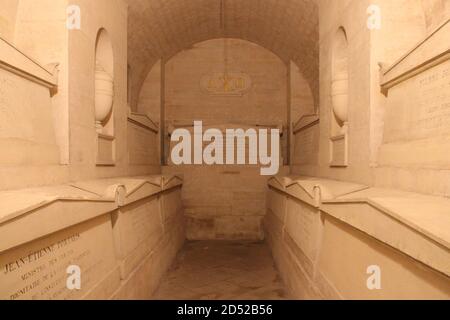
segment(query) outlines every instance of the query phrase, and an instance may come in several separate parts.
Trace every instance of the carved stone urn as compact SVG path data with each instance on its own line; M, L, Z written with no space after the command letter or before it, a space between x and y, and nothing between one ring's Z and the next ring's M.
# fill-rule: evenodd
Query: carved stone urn
M348 123L348 72L341 72L336 75L332 81L331 95L332 101L333 110L334 114L342 129L341 133L345 133L347 129Z
M96 126L97 132L102 133L104 120L106 120L111 113L113 104L114 96L114 84L113 77L97 62L95 73L95 116Z

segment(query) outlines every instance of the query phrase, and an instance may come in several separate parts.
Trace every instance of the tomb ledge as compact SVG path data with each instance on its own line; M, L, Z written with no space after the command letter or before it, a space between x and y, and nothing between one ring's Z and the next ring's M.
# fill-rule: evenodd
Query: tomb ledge
M345 195L334 199L324 200L321 206L323 212L353 227L402 252L444 274L450 277L450 199L395 190L376 188L372 188Z

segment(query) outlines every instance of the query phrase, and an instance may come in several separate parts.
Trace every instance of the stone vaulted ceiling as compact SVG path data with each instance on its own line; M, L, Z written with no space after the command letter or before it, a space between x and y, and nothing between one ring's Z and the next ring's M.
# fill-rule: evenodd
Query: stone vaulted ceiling
M316 98L318 91L318 9L314 0L125 0L129 3L128 58L132 73L132 102L135 103L141 86L152 66L162 57L169 58L178 52L204 40L227 37L244 39L260 45L273 52L286 62L292 60L297 63L304 76L309 83Z

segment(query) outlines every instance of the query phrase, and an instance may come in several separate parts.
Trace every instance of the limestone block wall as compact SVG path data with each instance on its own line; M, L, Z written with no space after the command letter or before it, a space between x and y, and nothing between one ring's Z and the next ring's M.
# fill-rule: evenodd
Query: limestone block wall
M433 31L436 28L443 22L447 19L450 14L450 3L445 0L429 0L431 1L422 0L422 5L424 13L427 30L429 32Z
M291 122L295 124L304 116L314 114L316 113L316 106L313 93L308 83L301 72L298 66L291 60L289 73L290 75L290 109L291 114L290 116Z
M447 197L450 196L449 174L450 154L448 150L448 140L450 112L449 106L450 98L449 94L450 90L449 73L450 64L448 59L449 44L450 14L447 21L438 29L413 48L401 59L389 67L382 68L381 88L386 95L386 110L384 116L383 138L378 149L375 176L375 184L379 186L395 188Z
M284 62L271 52L255 44L243 40L231 39L216 39L197 44L192 49L181 52L168 61L165 68L166 93L165 98L166 126L179 124L186 125L192 125L194 120L204 121L211 124L240 123L253 126L257 124L262 125L281 123L286 126L288 109L287 104L287 68ZM233 92L234 81L230 78L226 84L214 75L223 74L227 72L229 77L239 77L242 82L243 90Z
M18 2L17 12L16 16L14 37L11 41L17 49L22 52L41 65L52 69L49 70L58 74L58 88L52 96L51 106L54 123L54 128L60 154L60 164L67 165L70 161L69 132L69 85L68 76L70 69L68 62L69 56L68 45L69 47L69 30L66 26L67 9L70 4L68 0L48 1L37 1L25 0ZM26 175L30 176L34 173L31 165L26 171ZM24 185L24 180L18 188L32 186L27 180L28 185ZM46 180L42 176L36 180ZM55 172L60 170L52 169ZM45 19L46 23L42 23ZM58 183L64 182L60 180Z
M320 24L320 107L318 127L321 132L313 134L314 128L296 130L293 138L292 173L361 183L368 185L449 197L448 161L449 157L444 136L447 129L444 119L448 117L446 72L448 61L446 53L448 49L448 14L443 8L438 15L436 8L446 7L439 1L424 2L420 1L349 1L337 2L319 0ZM348 47L348 129L340 141L333 138L333 127L336 120L333 110L332 85L336 35L339 29L344 31ZM380 28L369 29L367 23L370 16L367 10L371 4L380 8ZM337 164L334 160L335 156L341 159ZM434 28L426 27L434 23Z
M371 184L371 175L369 167L370 151L368 144L370 128L370 116L364 106L369 106L370 100L370 92L368 84L370 83L370 33L367 27L367 8L371 4L367 1L319 1L320 25L320 38L319 42L320 50L320 110L318 116L320 116L320 136L311 138L312 144L316 145L319 151L316 165L298 165L299 160L294 159L292 170L295 174L317 175L336 179ZM349 61L348 68L349 79L348 96L348 146L346 155L349 166L331 167L331 139L335 134L333 127L335 116L333 112L331 94L335 49L335 42L339 29L344 30L348 44L347 52Z
M11 11L11 20L16 9L14 37L9 39L18 56L22 55L21 59L15 59L14 68L32 73L32 78L40 78L39 72L44 73L52 80L37 83L47 89L45 96L42 89L26 76L19 74L24 79L14 78L14 84L2 87L7 92L0 95L4 101L1 113L2 119L9 119L20 110L21 114L15 128L4 127L4 138L23 138L22 143L17 142L9 156L9 165L0 167L0 191L59 184L89 179L160 173L160 161L153 158L159 154L159 139L153 137L158 124L151 124L151 133L140 124L129 125L127 98L127 5L122 1L68 1L64 0L39 2L24 0L17 5L11 0L4 7ZM95 73L97 37L100 30L104 30L112 44L114 91L114 103L106 130L108 137L98 136L95 124ZM68 29L66 23L68 6L78 6L81 14L80 29ZM20 151L19 144L40 140L40 147L31 146L24 151ZM7 61L6 44L0 50L0 65ZM27 70L22 63L17 64L24 56L33 69ZM25 129L19 124L32 120L34 124ZM20 108L11 107L9 101L13 101ZM17 154L19 158L12 160L13 154ZM19 94L25 89L27 94ZM22 101L18 103L19 96Z
M315 114L306 114L300 118L293 128L293 137L291 155L292 159L290 164L295 168L301 167L304 170L312 173L317 174L317 168L316 166L318 162L319 152L319 147L318 143L320 138L320 117Z
M151 166L158 167L160 163L159 151L160 147L159 138L159 128L147 115L131 112L128 117L128 161L130 166L141 167Z
M20 0L2 0L0 3L0 7L2 7L2 11L0 14L0 37L8 41L13 42L14 38L15 28L15 22L19 1Z
M279 127L287 128L288 120L288 106L287 95L288 77L287 66L279 57L257 45L246 41L234 39L216 39L197 44L190 49L177 54L165 64L165 115L166 127L191 129L194 121L203 121L204 128L216 128L220 130L238 128ZM261 176L259 166L170 166L162 168L165 173L183 173L185 180L182 197L185 208L187 228L187 238L191 240L223 239L228 240L247 239L258 240L263 238L261 221L265 213L265 204L266 178ZM282 157L287 160L287 142L288 134L285 130L282 139ZM170 156L171 145L166 141L167 164L171 165ZM230 77L226 82L222 79L226 74ZM141 98L149 94L141 92ZM146 99L141 99L143 105Z
M0 214L0 263L2 271L0 278L0 299L12 300L35 299L150 299L162 276L169 267L184 242L183 214L181 205L167 206L167 202L181 204L180 191L183 179L176 176L146 176L131 178L119 178L79 182L68 185L4 192L0 193L0 197L3 204ZM65 285L69 276L66 272L70 266L77 266L81 272L81 290L71 290Z
M287 63L293 59L304 74L317 99L318 85L318 66L319 62L317 42L318 36L318 11L316 1L285 0L282 5L275 1L268 1L262 6L258 6L256 1L243 1L221 2L205 0L194 1L182 0L168 3L164 10L160 10L157 2L142 0L126 0L129 4L130 20L129 59L132 70L133 107L136 105L139 91L151 67L162 57L170 57L183 50L187 50L200 41L226 37L244 39L258 44L275 53ZM190 19L177 18L180 13L190 13Z
M371 39L373 45L372 54L371 135L371 165L374 169L373 176L375 186L394 188L448 197L448 174L446 162L448 158L439 164L430 165L431 159L439 155L440 151L431 151L423 152L412 146L420 133L422 142L440 136L439 130L445 130L445 126L433 122L433 117L446 118L445 104L448 100L445 93L448 89L440 84L439 81L421 85L422 80L434 74L439 77L439 69L444 70L446 64L429 69L438 62L438 58L446 49L439 44L448 42L448 33L445 28L435 29L444 24L450 17L449 13L444 9L441 1L404 2L406 10L395 10L397 2L381 1L377 3L387 17L383 19L382 29L372 32ZM403 152L401 144L393 147L393 131L405 138L405 144L411 145L407 152ZM382 79L385 73L390 73L392 80L402 72L409 75L389 85L390 90L384 85L387 81ZM396 160L388 164L385 157L387 153L398 152ZM401 162L407 158L418 160L413 166ZM394 96L401 93L404 98L401 102ZM430 63L423 68L419 67L428 59ZM419 159L422 154L427 154L428 160ZM421 99L414 98L414 93L421 95ZM392 131L393 120L398 128ZM391 146L391 151L386 153L387 144ZM408 60L407 64L397 63L405 59ZM405 112L405 105L408 105L408 116ZM414 77L410 78L414 72L420 72ZM436 145L431 140L425 144ZM424 51L427 58L422 61ZM446 39L435 40L438 36ZM443 145L438 149L442 150L446 149ZM381 79L380 74L380 61L381 63ZM412 82L415 87L411 90ZM410 117L409 121L404 119Z
M163 168L163 172L168 174L179 173L183 174L184 180L182 195L186 225L186 236L188 240L262 240L264 236L262 225L262 221L265 214L265 207L266 201L265 196L267 188L267 177L261 176L259 167L233 166L210 166L206 167L200 166L178 167L168 166ZM286 171L287 167L281 170Z
M148 74L146 79L144 82L140 91L137 108L138 112L148 115L154 121L159 123L161 115L161 89L163 79L162 68L162 61L160 60L154 65Z
M267 214L265 220L266 236L278 268L285 283L294 297L300 299L450 299L450 270L448 220L447 214L450 204L448 200L397 191L370 188L366 186L316 178L287 176L272 178L269 182L270 187L267 198ZM378 270L380 287L371 287L373 270ZM427 211L427 218L420 214Z
M448 299L450 294L448 233L449 228L448 175L447 118L449 18L441 1L400 1L325 1L319 1L320 23L320 113L304 116L294 128L291 177L272 179L268 198L268 210L265 220L266 235L281 274L294 296L304 299ZM337 115L333 111L333 69L336 64L335 36L339 29L344 31L347 44L348 78L348 131L343 132L344 142L338 150L332 136ZM372 30L367 27L369 5L376 5L381 9L381 28ZM368 288L370 270L381 270L381 290ZM345 160L336 166L332 158L340 153ZM296 174L316 177L296 177Z
M181 201L181 194L182 178L178 176L160 176L147 187L149 189L144 195L154 194L144 201L135 202L130 206L125 205L117 214L114 221L115 242L122 244L115 247L119 249L119 259L121 267L122 284L113 295L112 299L150 299L157 288L161 278L171 265L185 241L184 216ZM131 197L139 197L137 193Z
M0 121L0 144L2 151L0 158L0 171L1 175L0 190L16 185L20 185L20 174L16 176L17 172L26 167L58 167L60 158L59 147L56 134L52 108L51 94L57 87L57 77L47 69L38 64L18 50L13 45L0 38L0 110L1 114ZM11 181L14 175L19 181Z
M71 165L85 169L84 175L88 173L91 177L108 177L141 174L146 172L129 173L127 158L127 118L128 114L127 97L127 8L125 3L119 0L111 1L79 1L75 0L70 3L79 6L82 16L82 26L80 30L72 30L69 34L68 56L69 60L69 66L76 66L76 70L70 70L68 80L70 85L69 92L70 138L70 159ZM111 117L112 121L106 133L114 138L113 166L97 166L97 133L95 129L95 117L93 122L93 112L95 112L95 83L90 80L95 78L96 54L96 43L101 30L105 31L113 49L112 75L114 80L114 98ZM75 175L72 180L83 180L83 170L73 170Z

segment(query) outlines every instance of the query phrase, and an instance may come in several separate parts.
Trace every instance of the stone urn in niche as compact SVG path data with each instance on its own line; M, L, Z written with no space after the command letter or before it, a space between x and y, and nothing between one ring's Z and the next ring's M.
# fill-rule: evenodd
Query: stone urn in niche
M102 133L103 129L103 125L105 121L110 115L112 110L114 97L114 83L113 78L97 61L95 72L95 113L96 129L98 133Z
M332 101L333 112L341 128L341 134L345 134L347 132L348 124L348 72L341 72L338 74L336 74L332 81L331 95Z

